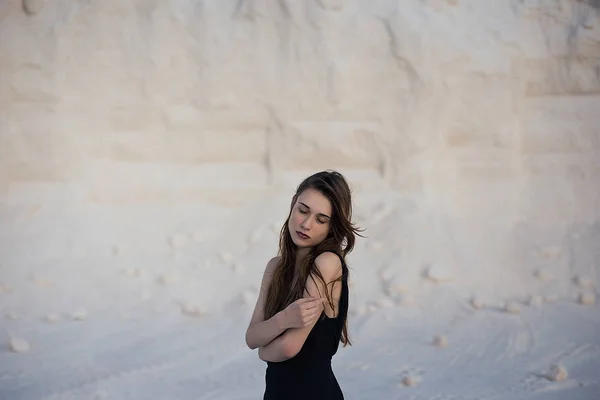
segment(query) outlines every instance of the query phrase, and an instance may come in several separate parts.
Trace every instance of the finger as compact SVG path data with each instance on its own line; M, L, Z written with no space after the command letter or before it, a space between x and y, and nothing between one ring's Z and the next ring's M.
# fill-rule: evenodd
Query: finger
M316 300L319 298L313 297L304 297L299 299L295 302L298 304L301 304L311 302Z
M308 304L302 306L303 310L307 311L317 309L319 309L323 307L323 303L319 301L320 302L316 302Z
M319 316L323 311L323 309L321 308L316 308L312 310L307 315L311 317Z

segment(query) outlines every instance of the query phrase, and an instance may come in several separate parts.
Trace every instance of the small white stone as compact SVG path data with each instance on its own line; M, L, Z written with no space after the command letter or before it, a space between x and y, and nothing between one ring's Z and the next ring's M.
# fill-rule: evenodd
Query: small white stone
M544 304L544 299L542 296L538 295L531 295L528 300L528 304L533 307L538 307Z
M416 385L419 383L419 379L416 377L409 375L410 376L405 376L402 380L402 384L406 387L411 387Z
M233 263L232 267L234 274L238 275L242 273L245 269L244 265L243 264L239 262L234 262L236 263Z
M169 285L176 284L179 282L179 277L172 274L163 274L158 278L158 282L163 285L165 286Z
M170 244L171 246L174 250L183 248L188 242L188 236L183 234L174 234L170 239Z
M362 316L368 313L369 311L366 305L363 304L356 309L355 314L357 316Z
M50 279L46 279L44 278L40 275L36 273L34 273L31 278L31 282L40 287L50 287L54 284L53 283Z
M581 288L587 289L588 288L592 287L593 283L591 278L590 277L586 275L581 275L583 276L577 276L574 280L575 284Z
M433 340L433 344L437 347L442 348L446 347L448 344L447 338L445 336L441 335L436 335Z
M562 254L562 250L561 246L547 246L539 250L539 254L544 257L549 258L553 258L560 257Z
M388 266L379 270L379 275L382 280L387 282L391 280L395 275L396 272L394 267L392 266Z
M242 302L243 304L247 306L251 305L256 302L258 295L257 293L251 290L246 290L241 293Z
M49 313L51 314L46 315L45 320L50 323L54 323L58 321L60 318L58 314L54 313Z
M379 307L382 308L391 308L395 306L395 304L390 298L386 297L383 297L378 300L377 300L375 304Z
M520 312L520 305L513 301L507 301L504 306L504 311L511 314L519 314Z
M480 299L477 297L473 297L470 299L470 303L472 307L476 309L480 309L484 307L484 302Z
M373 241L368 242L368 249L373 252L378 253L383 249L383 244L380 242L375 240L371 240Z
M258 242L262 239L263 234L263 230L261 229L257 229L252 232L251 233L248 238L248 243L253 244L257 243Z
M399 275L395 275L383 280L387 283L385 283L385 289L386 293L390 296L401 295L408 291L408 287L403 279Z
M284 221L279 222L279 221L273 223L270 228L271 232L272 232L275 234L280 234L281 231L283 226Z
M232 254L228 252L221 252L219 255L221 260L225 263L228 264L232 262L234 258Z
M87 318L87 312L84 308L77 310L71 315L73 320L80 321L81 321Z
M547 303L552 303L558 300L558 296L553 294L548 295L544 296L544 301Z
M534 272L534 276L540 280L543 281L550 281L553 277L552 273L551 272L544 269L538 269Z
M12 352L19 353L27 352L30 350L30 346L28 342L25 340L21 338L11 338L10 342L9 343L9 348Z
M205 315L205 313L201 310L200 306L192 302L186 302L181 305L181 312L185 315L192 317L200 317Z
M567 379L568 377L568 373L565 367L559 364L556 364L551 366L546 376L548 380L555 381L562 381Z
M140 294L140 299L143 301L145 301L149 300L152 296L150 291L148 290L143 290Z
M129 268L125 270L125 274L129 276L137 277L141 277L145 275L144 271L138 268Z
M104 391L99 391L94 394L94 400L103 400L108 399L108 392Z
M72 249L72 257L75 259L82 259L86 257L87 255L87 251L84 249L79 247L75 247L77 248Z
M23 0L23 7L28 14L36 14L40 12L43 8L44 6L45 0Z
M113 246L112 249L112 256L116 258L121 254L122 254L122 249L118 246Z
M397 305L402 306L410 306L415 305L417 304L417 300L414 294L407 293L403 293L394 297Z
M330 11L339 11L343 9L347 1L348 0L318 0L318 4L324 9Z
M592 293L586 292L588 293L581 293L578 298L579 303L583 305L591 305L595 304L595 295Z
M6 318L10 320L14 320L18 319L18 315L14 312L11 311L6 314Z
M195 242L200 243L204 241L204 236L202 232L198 231L197 231L192 234L192 238Z
M430 266L425 273L425 277L430 280L437 283L447 282L451 280L453 276L451 267L447 265L441 265L438 264Z

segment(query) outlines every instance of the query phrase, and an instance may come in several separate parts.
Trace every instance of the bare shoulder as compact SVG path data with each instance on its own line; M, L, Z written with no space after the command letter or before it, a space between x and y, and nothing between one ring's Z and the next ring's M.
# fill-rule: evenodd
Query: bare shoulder
M272 258L271 258L268 262L265 269L265 273L272 273L275 269L281 257L280 256L276 256Z
M321 274L326 280L330 280L334 279L340 275L342 271L342 265L339 256L332 252L324 252L315 258L315 264L317 268Z

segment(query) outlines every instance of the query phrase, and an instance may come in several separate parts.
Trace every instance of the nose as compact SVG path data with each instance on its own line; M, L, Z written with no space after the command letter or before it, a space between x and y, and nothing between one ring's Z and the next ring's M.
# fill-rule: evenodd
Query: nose
M301 224L301 227L306 230L310 230L310 229L312 226L312 221L310 217L311 216L309 216L305 218Z

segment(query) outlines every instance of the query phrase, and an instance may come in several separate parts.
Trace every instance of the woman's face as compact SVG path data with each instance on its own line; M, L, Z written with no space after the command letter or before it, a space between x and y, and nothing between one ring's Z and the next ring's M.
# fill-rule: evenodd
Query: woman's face
M288 228L293 241L298 247L313 247L317 245L325 239L330 231L330 227L332 214L332 209L330 201L318 191L310 188L304 191L297 197L292 209L288 225Z

